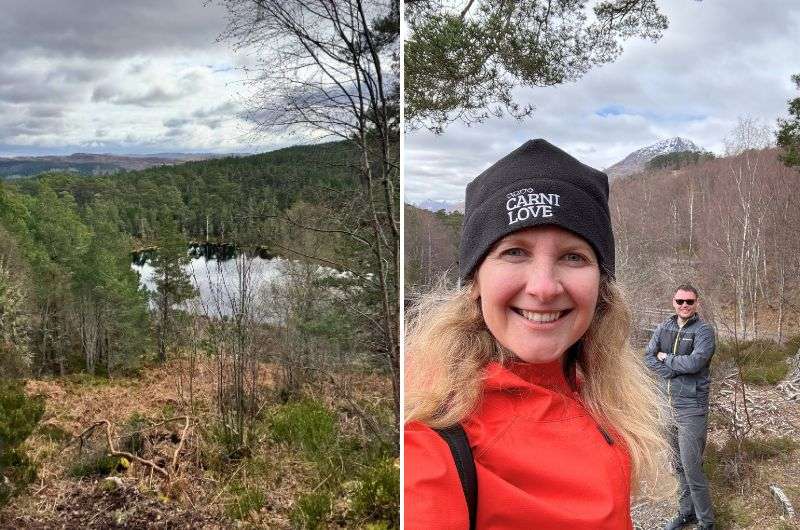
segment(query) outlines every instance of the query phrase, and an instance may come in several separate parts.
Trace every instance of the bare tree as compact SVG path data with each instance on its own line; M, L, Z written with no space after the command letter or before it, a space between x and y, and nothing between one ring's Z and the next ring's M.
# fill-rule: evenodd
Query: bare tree
M256 296L260 283L254 259L240 251L235 258L226 262L221 260L212 265L206 262L205 276L195 277L195 283L199 279L208 284L207 297L199 297L196 301L198 308L208 321L205 331L207 346L216 361L216 401L222 428L230 450L236 451L249 445L261 399L259 391L259 361L261 357L260 339L263 316Z
M748 150L760 150L775 146L772 130L757 118L750 116L739 116L737 119L737 124L723 140L725 147L725 156L732 156L738 155Z
M398 75L392 68L398 66L399 2L395 0L365 2L361 0L220 0L229 13L229 25L221 38L232 41L239 50L255 52L258 61L250 80L256 89L248 115L258 130L293 134L302 133L310 137L332 137L344 140L354 147L353 169L358 178L358 194L353 198L351 214L331 219L325 226L304 226L301 220L293 220L307 229L344 235L366 252L369 258L358 263L331 263L364 279L364 288L375 293L379 307L367 320L380 340L377 346L392 376L395 416L399 424L399 175L399 146Z

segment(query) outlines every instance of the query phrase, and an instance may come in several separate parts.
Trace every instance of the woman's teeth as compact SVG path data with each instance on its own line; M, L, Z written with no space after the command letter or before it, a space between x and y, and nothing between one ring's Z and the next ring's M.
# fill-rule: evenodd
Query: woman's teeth
M562 315L563 311L545 312L538 312L522 310L519 310L519 313L526 319L531 321L544 323L551 322L556 320Z

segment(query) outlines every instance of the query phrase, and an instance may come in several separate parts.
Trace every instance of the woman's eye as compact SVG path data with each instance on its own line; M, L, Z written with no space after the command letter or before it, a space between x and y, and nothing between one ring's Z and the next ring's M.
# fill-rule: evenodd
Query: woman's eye
M564 255L563 259L568 262L577 264L589 262L587 258L581 254L577 253L568 253Z
M525 255L525 253L523 249L514 247L516 248L509 248L501 251L501 256L517 257L521 257Z

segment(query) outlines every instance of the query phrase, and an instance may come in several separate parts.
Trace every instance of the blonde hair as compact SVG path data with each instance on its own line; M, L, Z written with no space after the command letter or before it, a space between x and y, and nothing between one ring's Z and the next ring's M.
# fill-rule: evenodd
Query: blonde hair
M630 309L617 285L603 276L596 311L575 358L567 360L574 363L582 381L579 389L583 403L592 416L628 448L631 464L631 484L633 492L667 496L675 490L675 482L668 465L670 449L666 436L670 414L642 361L628 343L631 320ZM470 296L471 284L454 290L440 286L419 299L408 313L408 322L405 343L405 420L422 422L434 428L444 428L461 422L476 408L483 390L482 370L490 361L505 362L512 354L500 346L485 325L478 301Z

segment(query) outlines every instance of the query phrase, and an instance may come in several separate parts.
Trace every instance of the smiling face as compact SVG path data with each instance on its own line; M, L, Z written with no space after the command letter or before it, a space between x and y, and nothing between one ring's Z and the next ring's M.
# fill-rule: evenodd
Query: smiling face
M541 226L518 231L499 240L491 249L480 265L475 276L473 296L479 297L484 320L488 328L497 341L524 362L541 363L557 360L586 332L593 318L598 298L600 277L598 262L594 250L584 239L564 229L554 226Z
M677 315L682 321L686 321L696 313L698 309L698 305L697 296L694 292L685 290L678 290L673 297L672 303ZM686 301L693 301L692 305L687 304ZM683 304L678 304L676 300L681 300Z

